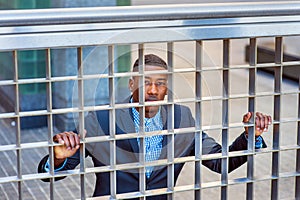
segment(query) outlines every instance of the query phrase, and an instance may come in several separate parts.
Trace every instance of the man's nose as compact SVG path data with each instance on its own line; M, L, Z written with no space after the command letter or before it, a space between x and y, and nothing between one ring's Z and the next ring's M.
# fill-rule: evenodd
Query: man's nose
M148 87L147 92L149 94L157 94L158 92L158 88L156 84L155 83L151 83Z

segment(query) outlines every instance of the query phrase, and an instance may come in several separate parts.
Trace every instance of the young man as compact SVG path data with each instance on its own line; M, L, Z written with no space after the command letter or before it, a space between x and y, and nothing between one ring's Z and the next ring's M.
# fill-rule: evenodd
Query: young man
M62 145L54 147L54 163L56 171L63 170L74 169L80 162L79 152L80 144L80 136L73 132L63 132L54 136L54 141ZM150 102L163 100L168 90L167 74L163 73L147 73L144 78L144 102ZM116 109L115 114L115 134L122 134L139 132L140 124L139 107L133 108ZM139 138L116 140L116 164L135 163L139 163L139 155L141 143ZM86 137L102 136L109 135L111 130L109 123L109 111L98 111L89 113L85 120ZM145 106L144 127L146 132L167 130L167 121L168 111L165 105ZM167 136L158 134L150 137L145 137L145 162L151 161L154 162L158 160L167 158ZM139 191L139 169L118 170L116 174L116 183L117 193L135 192ZM110 165L110 146L109 142L97 142L93 143L86 143L86 154L92 157L95 167ZM148 190L162 188L167 188L167 166L149 166L145 167L146 188ZM175 158L195 155L195 147L194 132L174 135L174 156ZM174 128L183 128L194 127L195 123L189 108L175 104L174 107ZM265 143L260 135L268 129L268 125L271 124L271 117L260 113L256 113L255 121L256 131L256 148L266 147ZM96 183L93 196L110 195L110 172L103 173L96 173ZM145 71L152 71L167 70L167 65L162 59L155 55L145 55ZM209 137L206 133L202 133L202 154L220 153L222 148L213 138ZM139 77L133 77L129 82L129 88L133 94L123 102L130 103L139 102ZM229 151L247 150L247 140L248 130L246 127L245 130L232 144L229 148ZM221 173L221 159L203 160L202 164L214 171ZM229 172L237 168L247 161L247 156L229 158ZM38 168L39 172L45 172L50 170L48 155L41 160ZM174 175L175 183L184 163L174 164ZM252 112L244 115L243 122L248 122L252 116ZM155 196L147 197L147 199L166 199L166 195ZM137 59L133 67L133 71L139 71L139 62Z

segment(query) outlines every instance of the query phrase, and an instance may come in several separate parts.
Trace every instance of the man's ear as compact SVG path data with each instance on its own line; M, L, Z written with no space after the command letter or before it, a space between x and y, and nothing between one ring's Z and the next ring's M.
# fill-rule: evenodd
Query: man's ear
M130 91L133 92L133 90L134 82L132 78L131 79L130 77L128 86Z

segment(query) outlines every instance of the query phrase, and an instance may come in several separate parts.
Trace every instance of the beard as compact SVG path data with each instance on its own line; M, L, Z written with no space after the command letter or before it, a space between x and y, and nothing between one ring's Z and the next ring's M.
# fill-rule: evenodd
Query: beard
M149 106L145 107L145 117L147 118L151 118L155 116L159 109L159 106Z

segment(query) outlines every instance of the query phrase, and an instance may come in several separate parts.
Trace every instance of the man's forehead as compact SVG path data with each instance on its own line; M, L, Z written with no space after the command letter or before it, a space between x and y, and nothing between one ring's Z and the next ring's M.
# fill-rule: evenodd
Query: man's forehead
M148 76L145 76L145 79L149 79L154 80L152 79L159 80L167 80L167 76L165 75L152 75Z
M146 64L144 67L145 72L146 71L161 70L167 70L167 69L161 66L154 65L150 65ZM143 66L137 66L133 68L133 71L137 71Z
M163 70L161 71L166 70L165 68L161 66L151 65L145 65L145 66L144 70L147 71L156 71Z
M159 79L167 79L166 69L164 67L152 65L145 65L144 71L162 71L161 73L157 73L149 74L145 75L145 78L150 79L154 79L152 78ZM139 76L135 77L138 78L138 77Z

